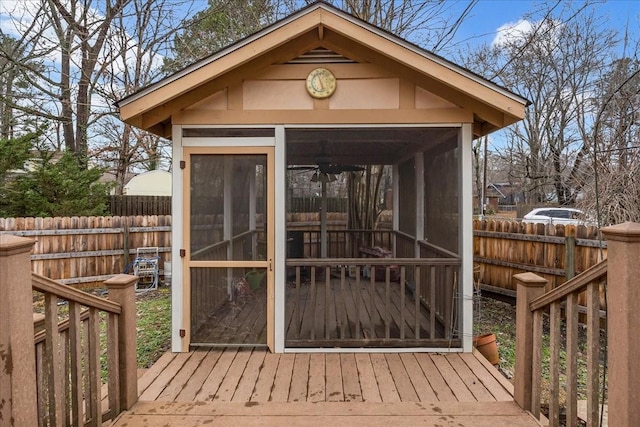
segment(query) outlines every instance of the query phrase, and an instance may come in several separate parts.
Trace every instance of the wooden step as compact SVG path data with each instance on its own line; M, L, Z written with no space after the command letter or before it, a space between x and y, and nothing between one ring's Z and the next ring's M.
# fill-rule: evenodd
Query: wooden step
M371 426L408 425L435 426L440 425L458 425L482 427L497 427L501 426L522 427L541 426L531 414L521 409L513 402L447 402L425 403L400 402L392 403L352 402L268 402L264 403L218 402L148 402L138 402L131 410L120 415L113 425L114 427L159 426L176 426L186 427L199 425L228 426L276 425L299 426L321 425L344 426L362 425Z

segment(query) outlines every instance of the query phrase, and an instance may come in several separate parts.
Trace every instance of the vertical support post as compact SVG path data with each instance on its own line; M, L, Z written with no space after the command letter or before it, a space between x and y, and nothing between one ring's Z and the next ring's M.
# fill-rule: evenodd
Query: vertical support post
M399 182L399 167L397 163L392 166L392 210L394 213L392 216L392 228L393 232L392 235L394 252L394 256L398 257L397 249L398 247L397 242L397 235L395 232L399 231L399 211L400 207L399 200L400 189Z
M420 247L418 242L425 239L425 205L424 201L425 197L425 187L424 154L423 152L419 152L414 155L415 163L415 173L414 177L415 181L415 198L416 202L415 211L415 229L414 252L414 258L420 258Z
M121 306L121 312L118 324L118 345L119 359L120 405L123 410L129 409L138 401L137 376L137 359L136 348L137 344L136 327L135 286L138 278L135 276L124 274L118 274L104 282L109 292L109 299L117 303Z
M544 294L544 286L549 282L545 279L533 273L528 272L514 275L517 287L516 316L516 355L515 374L514 399L519 406L526 410L531 410L532 383L533 357L533 314L530 309L530 303L536 298Z
M273 211L274 221L270 223L272 227L269 231L273 240L275 271L268 277L272 282L274 305L274 314L268 313L269 318L274 319L274 343L270 350L276 353L283 353L285 346L285 314L286 300L285 296L286 286L287 228L286 216L287 208L287 188L286 135L284 126L278 125L275 129L275 144L274 155L269 156L268 171L271 181L268 185L267 194L272 196L268 199L273 203ZM268 208L267 219L272 211ZM304 252L304 238L302 244Z
M0 235L0 387L0 424L32 426L38 425L34 337L30 251L34 244L33 240L11 235Z
M190 180L191 160L188 153L184 149L182 141L183 129L181 125L172 124L172 166L171 233L172 284L171 289L171 348L173 352L187 352L189 348L190 336L189 320L191 312L190 305L190 281L186 275L186 267L187 257L180 257L181 249L186 249L185 244L190 241L190 230L184 229L185 219L189 217L190 191Z
M635 426L640 418L640 371L637 367L637 359L640 352L640 341L636 336L640 318L640 288L638 280L640 273L640 223L625 222L621 224L601 229L606 238L608 247L607 286L607 325L608 347L608 381L611 386L608 391L608 408L609 426Z
M459 216L458 247L458 252L461 256L462 265L459 270L457 296L459 301L458 306L457 323L462 326L462 337L463 351L472 352L473 322L473 199L472 151L473 133L473 127L471 123L463 123L458 136L457 144L459 156L458 170L456 175L458 182L458 212Z
M327 184L325 180L321 179L321 196L320 221L320 225L321 231L320 235L321 245L321 253L320 257L324 259L327 257L327 192Z

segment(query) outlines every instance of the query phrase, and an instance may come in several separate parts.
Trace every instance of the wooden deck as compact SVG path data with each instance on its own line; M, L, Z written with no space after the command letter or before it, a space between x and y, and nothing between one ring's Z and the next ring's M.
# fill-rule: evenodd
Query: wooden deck
M459 339L446 339L442 327L436 320L435 314L426 309L414 295L415 291L407 285L389 281L372 281L366 279L343 278L292 283L286 287L286 347L344 347L459 347ZM192 340L197 345L266 345L266 289L262 288L241 299L223 302L216 310L200 318L206 319L194 329Z
M221 425L314 425L329 423L339 425L416 425L533 426L538 425L532 417L513 402L511 384L479 354L376 353L319 353L273 354L263 349L252 348L201 349L187 353L166 353L139 380L140 401L129 411L120 416L114 425L120 427L164 425L185 426L206 424Z

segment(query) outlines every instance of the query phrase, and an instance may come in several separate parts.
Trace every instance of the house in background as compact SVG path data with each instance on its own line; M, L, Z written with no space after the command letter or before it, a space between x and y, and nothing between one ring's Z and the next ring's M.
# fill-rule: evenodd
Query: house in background
M472 140L523 119L526 100L469 71L324 3L316 3L118 102L123 121L173 141L172 292L172 350L185 351L194 346L265 345L275 352L330 351L472 351L473 238L472 227ZM340 175L356 183L368 180L363 171L365 165L387 165L392 169L391 190L392 230L329 229L324 215L319 228L302 231L301 258L287 257L292 231L287 221L288 174L301 169L310 170L323 198Z
M488 204L493 210L495 212L506 209L515 210L516 206L523 203L525 199L523 190L519 187L508 183L488 183L486 191L486 195Z
M131 196L136 195L159 196L171 196L172 192L172 176L170 172L159 170L153 170L139 174L130 179L123 189L123 195L127 195Z

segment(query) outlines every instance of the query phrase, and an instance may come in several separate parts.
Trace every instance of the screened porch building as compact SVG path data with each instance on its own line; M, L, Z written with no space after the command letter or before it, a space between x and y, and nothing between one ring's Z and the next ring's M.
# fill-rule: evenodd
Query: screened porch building
M120 113L124 122L172 140L173 151L172 300L172 351L183 352L194 346L267 346L272 352L329 351L471 351L473 306L472 213L472 140L523 119L526 100L448 61L324 3L315 3L247 38L220 51L120 101ZM356 229L330 224L323 209L319 226L293 230L288 219L291 173L307 172L325 201L326 191L338 177L351 182L367 179L365 167L385 165L391 171L392 223L387 229Z

